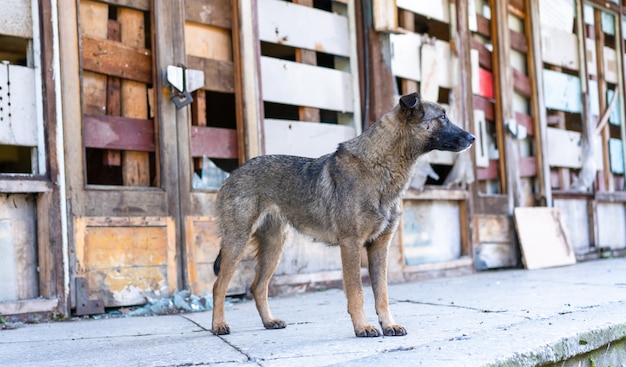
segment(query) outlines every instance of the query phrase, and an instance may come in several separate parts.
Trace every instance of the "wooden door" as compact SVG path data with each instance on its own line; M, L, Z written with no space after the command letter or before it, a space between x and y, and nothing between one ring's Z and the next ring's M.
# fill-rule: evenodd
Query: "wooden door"
M180 10L175 1L82 1L60 1L59 19L65 19L60 29L62 63L65 152L70 235L70 284L72 291L72 306L79 310L87 299L98 301L100 306L120 306L145 303L146 299L167 296L180 287L179 226L177 143L176 109L169 99L169 91L160 72L168 65L177 65L180 44L169 37Z

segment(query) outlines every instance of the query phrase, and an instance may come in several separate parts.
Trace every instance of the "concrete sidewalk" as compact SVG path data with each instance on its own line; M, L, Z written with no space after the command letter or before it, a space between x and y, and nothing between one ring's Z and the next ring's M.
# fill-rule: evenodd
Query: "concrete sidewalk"
M387 366L392 364L403 366L532 366L569 360L572 366L626 366L626 258L588 262L567 267L533 271L510 270L392 285L389 293L395 320L407 327L408 335L401 337L355 338L346 308L345 295L338 289L270 299L273 313L287 322L288 328L280 330L264 330L252 301L241 302L227 308L226 315L233 334L218 338L210 333L211 312L203 312L168 316L123 318L49 323L25 326L0 332L0 366L185 366L208 365L233 366ZM371 322L376 322L371 289L366 285L366 311Z

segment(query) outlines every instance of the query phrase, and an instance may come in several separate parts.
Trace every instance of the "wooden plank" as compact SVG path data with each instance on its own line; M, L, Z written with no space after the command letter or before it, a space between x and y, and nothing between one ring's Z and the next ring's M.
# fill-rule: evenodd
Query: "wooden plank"
M598 242L599 247L607 247L613 249L622 249L626 248L626 232L624 229L626 221L626 205L623 203L603 203L601 202L597 204Z
M514 31L515 30L510 30L509 33L510 33L510 37L511 47L512 49L520 52L526 54L528 51L528 43L526 37L523 33Z
M577 36L569 31L564 31L549 27L541 27L541 46L542 60L547 63L557 66L573 70L579 70L579 61L577 43Z
M420 50L421 54L421 75L422 79L420 85L420 95L424 100L437 101L439 94L439 66L442 61L438 58L436 46L428 44L423 44Z
M200 0L184 0L185 10L185 19L192 22L228 29L232 29L232 5L230 0L214 0L210 1Z
M486 18L481 14L476 13L477 29L477 33L487 38L491 38L491 20Z
M495 121L495 116L494 103L491 101L483 97L475 95L473 96L474 108L483 111L485 115L485 119L491 121Z
M498 160L489 160L488 166L485 168L477 168L476 172L476 176L477 180L493 180L498 179L499 175L499 167Z
M302 106L306 106L349 113L354 111L351 74L343 71L313 66L262 56L261 63L262 79L266 81L278 80L282 83L272 83L268 82L262 83L262 94L265 101Z
M237 132L233 129L229 129L201 126L191 126L191 157L198 157L206 156L210 158L221 158L236 159L238 156Z
M534 128L533 124L532 117L526 114L518 112L515 112L515 120L517 124L522 126L525 127L529 136L533 136L534 134Z
M97 0L99 1L113 5L130 8L138 10L147 11L151 11L151 5L150 0Z
M0 192L5 193L37 193L52 192L52 185L50 181L44 180L19 179L15 180L0 180Z
M395 4L395 0L374 0L372 3L373 22L374 28L377 32L393 32L397 30L398 26L398 10Z
M121 82L120 78L114 77L107 77L106 84L106 114L110 115L119 116L121 115ZM103 164L106 166L121 166L121 152L118 150L106 150L103 154ZM108 32L107 39L115 41L121 41L121 24L116 20L109 19L108 24ZM91 113L87 111L86 113Z
M81 35L87 36L96 39L104 40L108 38L108 26L109 6L105 3L97 1L85 0L81 0L79 3L79 11L80 17Z
M433 1L427 0L396 0L396 4L398 8L408 10L421 15L446 23L450 23L450 7L449 0L437 0Z
M527 207L525 208L517 207L514 212L515 222L524 264L526 269L536 269L567 265L576 264L576 258L568 236L563 218L559 209L555 208L535 207Z
M474 227L480 243L499 243L512 244L514 239L512 217L505 215L494 215L476 214L474 217Z
M482 168L486 168L489 166L489 162L487 140L486 124L485 115L484 111L478 109L474 109L474 130L473 130L477 137L477 141L475 147L475 155L476 153L475 162L476 166Z
M265 145L266 154L281 154L296 155L316 158L322 155L333 152L337 149L338 144L352 138L356 135L353 127L341 125L298 122L283 120L265 119Z
M485 45L474 39L472 39L472 48L478 52L479 59L478 57L479 66L483 68L488 70L492 70L492 53Z
M83 76L82 91L84 103L84 112L87 114L106 114L107 96L107 79L106 75L88 71L84 71Z
M10 302L0 302L0 315L13 315L26 314L50 312L54 311L58 307L59 303L58 299L31 299L22 301Z
M536 158L532 156L527 157L521 157L519 161L519 173L521 178L536 177L537 175L537 171Z
M231 32L225 29L194 23L187 22L185 25L185 50L188 55L204 58L233 62L233 52L232 47Z
M620 139L614 138L609 138L609 146L610 164L611 172L618 175L624 175L625 169L624 154L624 150L623 143Z
M474 248L474 265L477 270L482 270L504 268L516 266L518 261L516 247L509 243L496 243L482 242Z
M33 24L31 2L30 0L2 0L2 21L0 21L0 34L1 34L30 39L33 39Z
M393 34L389 35L392 52L391 67L392 71L395 76L412 80L417 81L421 80L421 59L418 50L420 49L422 42L422 36L412 33L408 33L404 34Z
M555 71L544 69L543 72L545 99L545 104L547 108L560 110L575 113L579 113L582 111L581 104L581 90L580 79L576 76L566 74Z
M148 119L148 104L147 87L145 83L139 82L132 80L122 80L120 88L121 104L121 116L139 119ZM127 150L122 152L122 177L124 185L129 186L150 186L150 163L148 153L144 151L132 150ZM145 47L145 33L144 12L127 8L118 8L117 20L120 24L120 28L121 42L127 46L138 50ZM155 136L153 134L152 139L154 145Z
M604 70L605 80L610 83L617 84L618 82L618 72L617 57L616 50L606 46L603 48L603 52Z
M531 91L531 85L529 77L520 71L515 68L512 69L513 75L513 84L514 90L523 96L529 98L532 96Z
M263 41L327 53L340 56L350 57L350 43L348 17L314 8L277 0L259 0L259 39Z
M234 63L230 61L226 61L202 58L189 55L187 57L187 67L191 69L202 70L205 74L205 83L202 89L213 91L227 93L234 93Z
M155 151L155 138L154 121L145 119L135 119L117 116L95 115L84 115L84 142L86 147L93 148L108 149L131 150L149 152Z
M403 198L413 200L434 200L457 201L466 201L469 197L469 191L462 189L446 189L434 187L425 190L409 190L404 194Z
M493 87L494 89L493 75L491 72L486 70L480 67L478 71L479 85L479 89L478 93L479 95L489 99L494 99L494 92Z
M571 131L555 128L547 128L547 132L548 164L553 167L577 168L581 168L582 164L582 156L581 135L579 132Z
M593 216L588 210L588 201L585 199L566 199L554 198L554 207L559 209L561 211L566 230L573 248L576 253L587 253L590 249L590 245L594 245L592 241L590 244L590 226L589 219Z
M297 48L295 51L295 61L301 63L311 65L317 65L317 52L309 49ZM299 121L320 122L320 109L308 107L298 106ZM298 4L302 6L313 7L313 0L294 0L294 4Z
M105 40L99 40L84 36L82 38L82 51L83 69L91 71L145 83L152 83L152 60L151 51L146 49L136 49L116 42Z

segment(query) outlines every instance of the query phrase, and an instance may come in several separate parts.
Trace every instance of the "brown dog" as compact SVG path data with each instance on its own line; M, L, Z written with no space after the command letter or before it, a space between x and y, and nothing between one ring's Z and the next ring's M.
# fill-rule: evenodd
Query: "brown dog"
M268 285L281 257L286 228L290 225L300 232L322 242L340 246L344 288L348 301L348 310L357 336L380 336L380 330L368 323L363 308L363 295L360 271L360 253L363 246L367 249L370 278L375 298L375 305L383 335L406 335L405 328L395 323L389 310L387 288L387 254L390 241L396 229L401 214L399 204L412 176L412 169L419 156L432 150L461 151L469 148L475 139L472 135L450 122L441 106L431 102L423 102L416 93L400 97L400 103L390 112L384 115L370 128L360 135L339 145L336 152L315 159L292 156L276 155L263 156L252 159L235 171L224 183L217 196L217 212L222 239L220 253L215 262L215 271L218 276L213 289L213 311L212 332L217 335L231 333L224 317L224 304L227 287L248 243L256 245L258 266L251 290L264 326L269 329L286 328L285 322L272 316L268 303Z

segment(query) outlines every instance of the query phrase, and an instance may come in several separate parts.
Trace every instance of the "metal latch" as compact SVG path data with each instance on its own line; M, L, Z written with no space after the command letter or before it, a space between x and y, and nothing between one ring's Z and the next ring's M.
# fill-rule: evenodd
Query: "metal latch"
M188 105L193 102L192 92L200 88L204 85L204 72L201 70L188 69L183 65L175 66L169 65L166 70L166 76L167 82L172 86L172 95L171 99L178 110Z

